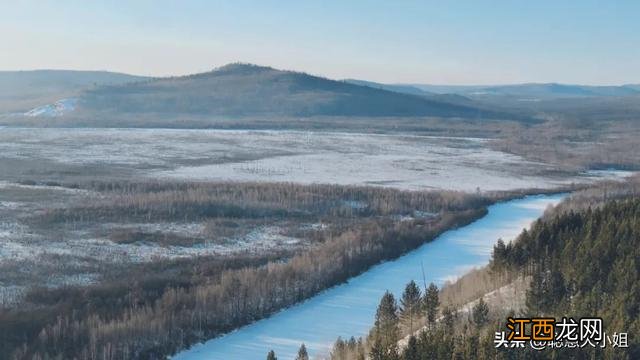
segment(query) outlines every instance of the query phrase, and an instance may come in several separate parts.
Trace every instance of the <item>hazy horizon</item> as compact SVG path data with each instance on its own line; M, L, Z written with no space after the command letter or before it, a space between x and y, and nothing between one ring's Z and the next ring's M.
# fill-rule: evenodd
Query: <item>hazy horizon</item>
M249 65L254 65L273 68L277 70L302 72L311 75L339 81L348 80L370 81L382 84L391 85L422 86L447 87L451 86L470 87L483 87L538 84L541 85L551 84L583 86L639 86L640 82L636 83L632 82L626 83L597 84L581 83L568 83L555 81L543 82L525 82L503 83L489 83L485 84L469 83L454 84L448 83L441 83L393 82L378 82L368 79L348 77L346 78L335 79L321 74L310 73L306 71L286 69L264 64L256 64L239 61L237 62L227 63L212 67L210 69L194 73L175 74L171 74L160 76L155 76L126 72L117 71L106 69L84 69L62 68L45 68L23 69L10 70L0 69L0 73L5 72L26 72L49 71L67 71L90 72L104 72L117 73L126 75L147 77L154 78L161 78L187 76L212 71L224 66L237 63Z
M459 2L409 1L400 4L377 1L303 3L292 1L186 1L178 4L170 1L146 1L99 3L88 3L71 0L59 1L26 1L4 4L0 13L0 69L9 71L42 69L103 70L157 77L198 73L229 63L239 61L308 73L334 79L353 78L385 83L443 84L452 85L487 85L525 83L560 83L593 85L640 84L640 37L636 36L640 29L636 19L640 3L633 1L606 2L594 1L559 3L548 0L535 2L513 1L463 1Z

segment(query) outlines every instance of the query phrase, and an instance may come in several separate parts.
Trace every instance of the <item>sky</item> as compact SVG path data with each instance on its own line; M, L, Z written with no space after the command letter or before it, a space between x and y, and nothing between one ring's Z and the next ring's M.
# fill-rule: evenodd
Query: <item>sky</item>
M314 1L292 0L233 0L229 1L181 0L76 1L72 0L0 0L0 70L58 69L105 70L152 76L181 75L206 71L231 62L245 62L310 73L336 79L352 78L391 83L464 84L497 84L531 82L554 82L603 85L610 84L640 83L640 0L599 1L589 0L455 0L423 1L401 0L334 0Z

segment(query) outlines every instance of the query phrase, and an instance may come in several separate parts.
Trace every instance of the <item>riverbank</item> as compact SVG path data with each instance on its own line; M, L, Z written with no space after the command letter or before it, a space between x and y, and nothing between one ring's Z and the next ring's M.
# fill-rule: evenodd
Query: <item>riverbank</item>
M421 266L425 266L425 280L441 284L445 281L461 275L469 269L487 263L493 245L498 238L508 239L514 237L544 212L548 205L557 203L565 195L542 195L507 201L489 206L487 215L458 229L446 231L434 240L399 258L379 264L344 284L331 288L304 302L280 312L269 318L194 347L176 355L173 359L262 359L271 348L283 359L292 358L303 341L312 355L327 353L337 336L355 336L364 335L371 325L379 297L386 289L399 294L407 281L413 279L422 283Z
M34 287L26 290L19 305L0 313L0 331L13 335L0 343L0 353L21 352L25 347L29 356L81 358L94 346L124 358L162 357L196 342L212 338L263 318L343 282L383 260L395 258L433 238L447 229L465 224L484 214L484 207L492 201L479 195L448 191L411 192L379 187L348 187L336 185L303 185L288 183L210 183L113 182L57 183L53 186L30 182L2 193L10 207L0 209L24 226L25 238L19 263L8 262L3 266L23 266L32 260L36 266L43 264L43 255L51 258L54 266L75 275L96 268L102 276L96 283L58 287ZM44 211L30 212L16 205L26 201L42 198ZM55 207L46 208L52 201L40 195L59 194L68 188L71 199L61 198ZM259 229L270 238L271 247L260 247L263 242L254 236ZM20 234L11 234L11 244L21 241ZM43 331L54 336L41 337ZM19 273L13 269L2 274ZM79 339L71 345L70 338Z

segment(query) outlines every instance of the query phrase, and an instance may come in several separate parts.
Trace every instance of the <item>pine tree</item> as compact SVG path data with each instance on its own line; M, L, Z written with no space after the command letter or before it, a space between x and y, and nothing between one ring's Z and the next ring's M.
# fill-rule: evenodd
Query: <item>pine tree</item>
M369 355L370 360L387 360L386 357L386 353L381 341L380 337L376 336L374 340L373 344L370 350Z
M507 248L504 241L502 239L498 239L497 243L494 245L493 250L491 264L492 268L499 270L503 269L507 256Z
M477 333L472 333L466 340L464 348L465 356L466 359L478 359L479 339Z
M399 352L397 342L389 346L388 350L387 350L385 359L388 360L400 360Z
M426 311L427 319L430 329L434 325L437 316L438 308L440 304L439 299L439 292L438 287L433 283L431 283L425 293L424 300L424 304Z
M270 350L267 356L267 360L277 360L277 358L274 351L272 350Z
M381 353L388 357L384 359L389 359L393 349L396 345L399 335L397 309L397 304L393 294L388 291L383 295L377 310L374 331L373 335L375 340L379 342Z
M420 360L420 355L418 351L418 347L416 337L412 335L411 335L408 341L407 346L403 354L403 359L406 360Z
M331 358L334 359L344 359L345 357L347 346L343 339L339 336L335 343L333 349L331 353Z
M476 305L472 308L472 318L474 323L479 327L480 327L487 323L489 319L488 317L489 309L487 303L481 297Z
M526 293L526 301L527 309L530 314L537 314L541 308L540 303L544 298L543 283L543 278L539 270L534 270L530 286Z
M416 283L412 279L406 286L400 302L401 306L400 311L400 317L404 322L409 324L409 329L411 333L414 331L414 322L417 318L419 313L421 294L420 290Z
M548 289L548 297L550 300L551 305L562 304L566 293L566 288L564 278L561 272L556 269L552 269L550 275Z
M454 325L455 319L455 314L452 309L448 306L445 306L443 310L442 311L443 322L446 328L448 329L452 329Z
M296 360L309 360L309 358L307 350L305 345L303 342L300 347L297 355Z

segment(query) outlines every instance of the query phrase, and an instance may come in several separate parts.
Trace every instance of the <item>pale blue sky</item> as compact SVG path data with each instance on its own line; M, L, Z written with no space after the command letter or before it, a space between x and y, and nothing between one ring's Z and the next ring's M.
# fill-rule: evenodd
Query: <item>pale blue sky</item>
M346 0L324 1L285 0L223 1L185 0L80 1L68 0L0 0L0 70L48 68L109 70L146 75L178 75L204 71L231 62L240 61L308 72L333 78L358 78L376 81L447 84L489 84L523 82L553 82L599 84L640 83L640 1L548 0L501 0L382 1Z

